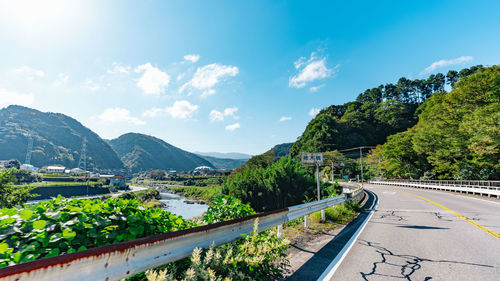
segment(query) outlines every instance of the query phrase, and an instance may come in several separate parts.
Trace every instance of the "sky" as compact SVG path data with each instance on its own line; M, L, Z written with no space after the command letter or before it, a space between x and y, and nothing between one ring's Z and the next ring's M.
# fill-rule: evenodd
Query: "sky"
M431 74L480 64L487 65L500 64L500 1L191 1L77 1L57 0L35 1L0 1L0 108L14 103L44 111L68 114L107 140L128 132L149 134L188 151L262 153L277 144L295 141L321 108L354 100L360 92L381 84L394 83L401 77L422 79Z

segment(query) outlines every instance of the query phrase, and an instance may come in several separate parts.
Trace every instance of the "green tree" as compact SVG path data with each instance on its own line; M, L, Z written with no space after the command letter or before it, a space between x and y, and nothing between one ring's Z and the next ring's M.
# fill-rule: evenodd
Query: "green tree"
M11 171L6 169L0 169L0 208L10 208L20 204L24 203L31 198L37 196L29 193L34 188L30 187L20 186L15 186L11 184Z
M283 157L265 168L261 167L245 167L241 171L230 176L223 185L223 194L229 195L240 199L243 203L251 205L254 210L261 211L267 211L286 207L302 203L306 197L310 197L314 195L315 185L314 178L307 173L302 167L299 161L289 157Z

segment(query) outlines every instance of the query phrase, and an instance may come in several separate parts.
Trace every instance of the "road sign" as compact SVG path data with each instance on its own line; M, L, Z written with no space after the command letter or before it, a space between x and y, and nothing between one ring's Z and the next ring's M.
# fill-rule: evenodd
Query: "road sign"
M302 153L301 156L301 161L302 163L311 164L323 164L323 154L321 153Z

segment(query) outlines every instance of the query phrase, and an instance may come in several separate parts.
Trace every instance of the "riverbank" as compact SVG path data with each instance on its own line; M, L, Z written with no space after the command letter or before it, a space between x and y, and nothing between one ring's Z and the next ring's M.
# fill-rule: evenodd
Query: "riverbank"
M184 197L188 199L187 204L192 203L209 204L212 200L218 196L222 195L222 187L218 185L214 185L210 186L202 186L204 187L196 186L165 186L158 189L160 192L173 193Z

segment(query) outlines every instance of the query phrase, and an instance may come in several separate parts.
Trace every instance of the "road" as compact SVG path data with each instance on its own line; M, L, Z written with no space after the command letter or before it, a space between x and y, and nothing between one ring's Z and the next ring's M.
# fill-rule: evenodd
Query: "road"
M500 208L500 203L442 192L407 188L372 185L365 185L366 190L378 198L378 207L363 231L333 276L332 280L487 280L500 280Z

